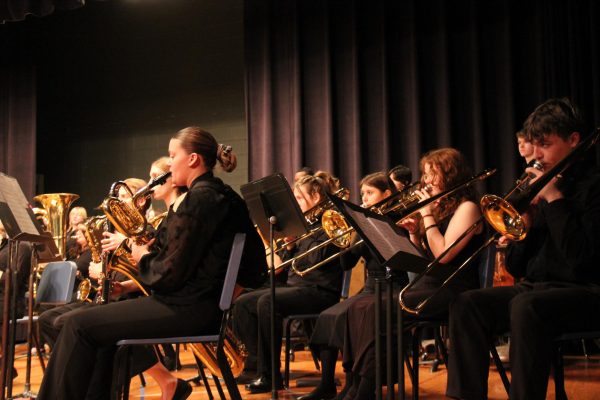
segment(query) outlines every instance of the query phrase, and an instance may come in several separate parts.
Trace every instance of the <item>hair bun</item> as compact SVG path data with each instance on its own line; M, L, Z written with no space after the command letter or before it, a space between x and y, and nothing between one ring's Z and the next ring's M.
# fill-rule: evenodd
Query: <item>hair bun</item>
M232 146L223 144L219 144L217 150L217 159L220 164L222 169L227 172L231 172L236 168L237 164L237 158L233 151Z

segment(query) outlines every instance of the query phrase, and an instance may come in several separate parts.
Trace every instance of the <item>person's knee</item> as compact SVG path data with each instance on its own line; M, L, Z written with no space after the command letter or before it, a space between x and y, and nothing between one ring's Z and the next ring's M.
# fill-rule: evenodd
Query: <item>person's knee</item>
M510 306L511 330L520 329L530 329L538 321L540 316L539 313L541 299L538 298L530 293L525 293L515 296L512 300Z
M477 299L479 294L475 291L467 291L458 295L450 305L450 312L449 316L451 321L455 322L455 323L467 320L476 311L478 303Z
M257 312L259 316L268 315L270 315L271 301L270 295L266 294L265 294L258 299L257 304Z

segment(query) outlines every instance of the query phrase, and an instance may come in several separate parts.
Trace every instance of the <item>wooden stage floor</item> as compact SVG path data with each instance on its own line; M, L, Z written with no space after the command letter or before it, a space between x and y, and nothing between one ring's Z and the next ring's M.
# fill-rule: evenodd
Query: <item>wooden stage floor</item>
M569 400L593 400L600 399L600 359L599 355L595 355L588 361L583 356L571 357L566 357L565 363L566 388ZM296 353L295 361L291 363L292 378L290 390L279 391L279 399L294 399L301 394L309 392L312 388L297 388L295 379L302 378L319 378L308 351L301 351ZM420 373L420 396L424 399L445 399L446 371L442 364L437 372L431 372L428 366L421 366ZM146 387L141 388L138 378L132 380L130 399L160 399L160 391L157 385L150 377L146 377L147 381ZM26 362L24 355L25 351L25 346L18 346L15 365L20 375L14 380L13 395L23 392ZM489 399L508 399L494 367L490 367ZM196 375L196 369L184 366L193 364L191 353L183 351L181 355L181 360L184 368L174 374L181 378L189 378ZM33 393L37 391L42 378L42 372L36 357L33 357L31 382ZM264 394L248 394L242 385L240 391L243 399L258 400L271 399L270 393ZM203 386L194 386L193 394L187 399L193 400L208 399L207 392ZM547 399L554 399L554 384L550 378ZM336 374L339 379L343 381L343 374L339 362ZM407 395L411 389L410 381L407 377ZM213 394L218 398L216 390L213 386Z

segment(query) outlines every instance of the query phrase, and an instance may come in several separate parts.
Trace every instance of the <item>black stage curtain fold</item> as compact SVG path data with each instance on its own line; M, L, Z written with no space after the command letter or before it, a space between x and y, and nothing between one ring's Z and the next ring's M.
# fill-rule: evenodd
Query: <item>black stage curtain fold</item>
M8 67L0 65L0 171L17 179L21 186L27 198L31 198L35 194L36 164L36 113L37 109L36 98L36 89L35 68L29 65L10 66Z
M475 172L491 167L499 167L499 173L486 184L485 190L499 192L509 187L522 170L517 150L515 133L535 106L550 97L570 97L583 111L590 129L600 124L599 43L599 6L595 0L562 1L556 0L493 0L482 2L474 0L247 0L245 4L245 42L248 128L250 157L250 180L278 171L291 178L295 170L305 165L334 172L354 192L353 199L358 200L357 185L363 175L401 163L412 167L417 177L418 160L425 151L446 146L456 147L467 155Z
M27 15L33 15L38 17L42 17L51 14L57 9L73 9L81 7L85 4L85 0L0 0L0 22L13 21L19 21L25 19Z

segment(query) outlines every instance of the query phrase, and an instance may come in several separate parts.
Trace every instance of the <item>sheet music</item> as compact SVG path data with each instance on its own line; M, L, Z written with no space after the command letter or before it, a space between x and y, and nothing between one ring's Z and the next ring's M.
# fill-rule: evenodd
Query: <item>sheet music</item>
M0 173L0 217L10 238L22 232L38 235L39 232L33 221L29 212L29 203L25 197L16 179L7 175Z
M399 251L421 257L419 251L415 248L407 237L399 235L387 221L369 217L364 218L363 214L346 206L346 211L357 221L364 221L360 227L381 255L387 260L391 258Z

